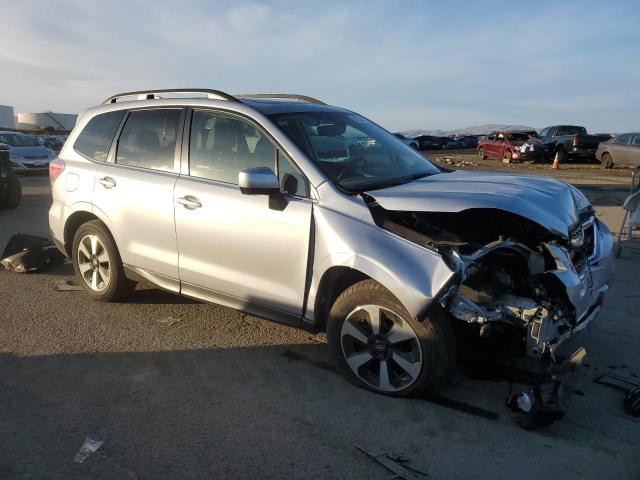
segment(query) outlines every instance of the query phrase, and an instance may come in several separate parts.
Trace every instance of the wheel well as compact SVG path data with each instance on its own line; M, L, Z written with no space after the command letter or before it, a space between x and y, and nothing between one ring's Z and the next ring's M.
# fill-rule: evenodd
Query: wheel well
M95 220L99 220L99 218L90 212L83 211L79 211L73 213L66 222L64 232L64 247L68 255L71 256L72 243L76 232L80 227L80 226L89 221Z
M326 322L331 308L340 294L352 285L369 277L360 271L347 267L339 266L329 268L324 274L321 279L316 297L314 309L314 315L316 323L323 332L326 328Z

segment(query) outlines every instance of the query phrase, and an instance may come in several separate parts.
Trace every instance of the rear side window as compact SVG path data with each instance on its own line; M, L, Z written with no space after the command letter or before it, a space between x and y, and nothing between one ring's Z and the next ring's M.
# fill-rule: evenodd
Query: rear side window
M639 145L640 147L640 135L636 135L638 136L635 136L632 142L633 145Z
M147 110L131 111L119 137L116 158L117 164L163 171L174 171L174 163L177 135L182 109L151 109Z
M79 153L93 160L101 162L105 162L111 145L117 129L124 115L125 110L120 110L97 115L90 120L78 137L74 145L74 149Z

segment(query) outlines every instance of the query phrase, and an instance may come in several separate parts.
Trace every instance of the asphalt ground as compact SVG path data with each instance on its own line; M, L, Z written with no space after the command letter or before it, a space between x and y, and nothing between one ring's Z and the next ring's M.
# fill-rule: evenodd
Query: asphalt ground
M640 478L639 420L622 412L622 392L593 382L597 375L611 371L640 381L640 337L638 276L640 247L625 244L601 316L576 341L589 349L567 417L533 433L521 429L504 403L509 384L503 377L480 378L458 369L439 395L412 399L387 398L355 387L336 374L328 360L324 335L313 335L216 305L195 302L142 284L127 303L95 304L83 292L54 290L57 281L74 278L68 263L48 272L29 274L0 273L0 479L349 478L388 479L395 475L358 448L363 449L393 467L403 464L414 470L405 470L406 478L448 478L493 479L497 478L628 479ZM47 176L23 176L24 200L16 211L0 211L0 248L14 232L46 234L50 193ZM571 173L612 231L618 229L629 178L587 173L587 166ZM105 442L81 464L72 461L87 436Z

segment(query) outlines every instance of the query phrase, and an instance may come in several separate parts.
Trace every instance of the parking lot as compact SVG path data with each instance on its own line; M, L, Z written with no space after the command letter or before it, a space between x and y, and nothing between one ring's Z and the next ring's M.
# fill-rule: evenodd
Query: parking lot
M409 467L406 478L615 478L637 478L640 467L638 452L638 420L622 412L622 392L593 382L594 376L609 371L640 379L637 272L640 266L640 248L625 244L600 318L577 340L589 350L567 417L539 431L522 431L504 405L509 383L500 378L481 379L459 371L438 396L410 399L387 398L354 387L334 372L328 360L324 338L214 305L195 302L141 284L127 304L96 304L80 291L55 291L56 282L74 277L69 262L49 272L21 275L0 271L0 479L53 478L149 479L164 478L391 478L394 474L359 449ZM619 228L629 181L627 170L604 171L596 165L568 165L553 173L547 165L479 164L472 152L439 152L431 156L441 164L459 168L481 168L552 175L577 185L591 200L601 218L614 232ZM23 176L24 200L16 211L0 211L0 247L16 232L46 235L50 191L47 176ZM86 436L105 443L81 465L72 460Z

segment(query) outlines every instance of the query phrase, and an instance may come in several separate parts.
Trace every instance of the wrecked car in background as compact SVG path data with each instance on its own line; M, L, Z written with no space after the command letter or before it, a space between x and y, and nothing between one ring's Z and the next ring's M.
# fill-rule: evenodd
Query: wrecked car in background
M613 266L611 235L580 191L555 179L441 169L387 131L356 113L296 94L232 96L215 90L134 92L115 96L82 115L51 170L53 202L49 215L51 235L61 251L72 258L79 284L97 301L115 301L126 297L140 279L180 294L222 304L294 326L326 331L330 355L342 373L356 385L387 395L407 396L437 385L448 377L458 352L456 331L463 330L475 337L491 339L494 350L533 359L542 373L533 391L518 394L517 405L525 413L552 402L561 403L563 379L556 370L567 370L557 351L562 342L584 328L598 315Z
M494 158L503 159L507 162L513 161L542 161L544 158L544 146L539 140L536 131L500 131L498 132L493 132L485 138L478 141L477 146L477 152L479 159Z

